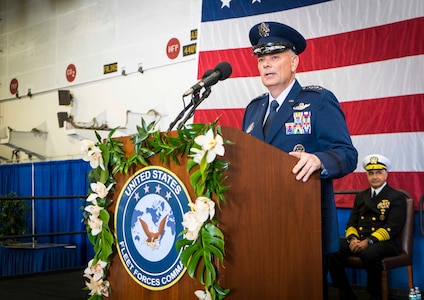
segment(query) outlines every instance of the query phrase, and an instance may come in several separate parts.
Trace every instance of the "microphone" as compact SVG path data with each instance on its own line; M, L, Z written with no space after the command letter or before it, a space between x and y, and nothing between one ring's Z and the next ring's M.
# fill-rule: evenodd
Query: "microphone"
M209 87L215 84L219 81L225 80L226 79L230 76L232 72L232 68L230 64L227 62L220 62L215 68L210 75L206 74L211 71L210 70L206 71L201 81L200 81L193 86L183 94L183 97L187 96L202 89L204 87Z

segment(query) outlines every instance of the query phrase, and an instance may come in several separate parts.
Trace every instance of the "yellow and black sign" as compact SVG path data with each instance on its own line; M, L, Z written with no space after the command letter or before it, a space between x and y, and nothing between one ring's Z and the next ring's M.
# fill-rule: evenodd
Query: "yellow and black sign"
M108 74L110 73L117 72L118 70L118 64L116 61L115 63L111 63L111 64L104 65L104 74Z
M198 29L193 29L194 30L191 30L190 34L190 38L193 42L193 40L197 40L198 34Z
M193 44L183 46L183 56L186 56L195 54L197 50L197 44L195 43Z

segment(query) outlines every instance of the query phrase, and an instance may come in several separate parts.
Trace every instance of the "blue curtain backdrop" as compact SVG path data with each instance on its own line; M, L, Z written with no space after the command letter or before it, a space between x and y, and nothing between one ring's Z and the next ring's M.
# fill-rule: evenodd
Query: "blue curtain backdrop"
M74 196L87 195L88 187L87 175L91 169L88 163L82 160L67 160L63 161L55 161L17 164L4 165L0 165L0 195L5 195L11 192L16 193L18 197L43 196ZM85 226L82 221L84 204L85 198L68 198L66 199L42 200L35 200L35 234L59 232L85 231ZM71 235L40 237L36 238L38 243L72 244L77 246L75 260L76 266L85 266L87 262L93 256L93 250L85 234ZM28 234L32 233L31 224L31 211L28 214Z
M32 169L31 164L13 164L9 165L0 165L0 179L1 177L0 186L0 195L5 195L10 192L14 192L21 196L31 196L31 185Z

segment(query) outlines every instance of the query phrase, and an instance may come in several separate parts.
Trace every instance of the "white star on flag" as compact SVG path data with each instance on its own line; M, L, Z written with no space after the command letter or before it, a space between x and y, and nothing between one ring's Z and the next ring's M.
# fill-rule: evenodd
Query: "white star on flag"
M222 4L221 9L226 6L229 8L230 8L230 4L231 0L221 0Z

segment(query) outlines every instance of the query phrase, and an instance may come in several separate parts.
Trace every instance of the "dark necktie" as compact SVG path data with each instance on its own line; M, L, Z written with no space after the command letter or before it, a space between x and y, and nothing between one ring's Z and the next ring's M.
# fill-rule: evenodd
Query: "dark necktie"
M277 112L277 110L276 110L279 105L277 101L275 100L273 100L270 105L270 111L263 127L264 135L266 137L271 123Z
M374 190L372 195L372 199L376 197L376 191Z

